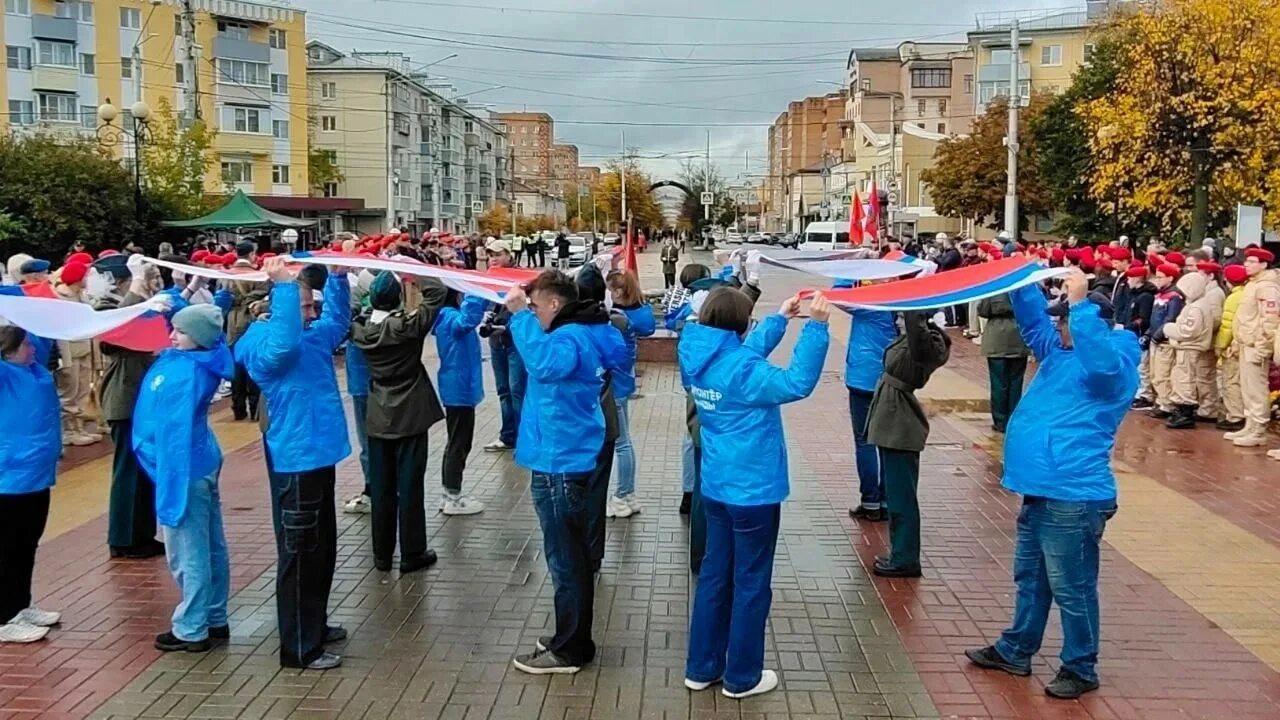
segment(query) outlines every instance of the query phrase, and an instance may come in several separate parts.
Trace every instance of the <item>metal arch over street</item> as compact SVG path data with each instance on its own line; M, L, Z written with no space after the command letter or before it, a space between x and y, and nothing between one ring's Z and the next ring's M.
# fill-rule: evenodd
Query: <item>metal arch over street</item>
M695 194L686 186L679 182L671 180L663 180L652 184L649 188L649 192L653 192L653 191L663 187L674 187L680 189L687 195L692 197Z

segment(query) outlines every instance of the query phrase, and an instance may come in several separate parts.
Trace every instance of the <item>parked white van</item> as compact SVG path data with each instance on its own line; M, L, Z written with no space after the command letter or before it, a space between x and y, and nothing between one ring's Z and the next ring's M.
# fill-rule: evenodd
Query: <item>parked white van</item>
M841 222L811 222L805 229L797 249L804 251L822 251L845 250L851 248L848 232L848 221Z

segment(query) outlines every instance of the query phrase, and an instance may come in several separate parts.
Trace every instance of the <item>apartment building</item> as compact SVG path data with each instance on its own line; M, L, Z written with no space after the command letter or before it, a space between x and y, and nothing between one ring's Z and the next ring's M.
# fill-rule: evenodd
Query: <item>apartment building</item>
M554 122L549 114L537 112L510 112L497 114L496 119L506 127L513 158L512 177L527 186L547 189L552 185L553 167Z
M602 173L601 168L596 166L580 166L578 169L578 183L581 185L593 186L600 180Z
M307 71L311 108L311 128L315 148L331 154L345 179L321 189L323 196L362 198L364 208L337 219L336 230L380 232L393 225L418 233L433 228L449 231L474 230L479 215L510 196L509 149L503 126L486 110L471 107L462 99L453 99L452 89L414 71L414 62L399 52L341 52L316 40L307 44Z
M551 155L552 159L551 172L554 189L562 189L564 185L576 185L579 171L579 150L575 144L552 144Z
M0 75L0 92L7 100L7 115L0 118L0 128L93 133L98 126L97 107L109 100L121 113L116 125L126 124L130 106L142 99L156 114L165 102L184 118L196 110L197 101L188 102L198 84L198 109L205 122L218 131L213 148L217 158L203 180L208 193L220 193L231 187L265 197L304 196L308 193L306 111L305 12L288 4L234 0L191 0L191 36L194 40L194 62L189 62L180 0L6 0L0 26L6 44L6 68ZM112 148L127 159L135 155L133 142L127 140Z
M792 203L788 201L789 178L804 168L825 162L834 165L841 161L843 150L840 123L844 116L844 93L832 93L824 96L814 96L790 103L787 110L777 117L768 132L769 158L768 188L766 202L770 212L764 227L770 230L784 230L792 214L790 210Z

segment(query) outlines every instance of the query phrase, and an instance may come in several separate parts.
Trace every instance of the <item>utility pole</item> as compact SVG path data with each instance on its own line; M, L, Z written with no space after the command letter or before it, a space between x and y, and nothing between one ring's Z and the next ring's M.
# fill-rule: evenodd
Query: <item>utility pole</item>
M890 95L890 102L890 181L889 186L891 190L896 193L898 186L897 150L896 115L897 97ZM897 212L897 203L891 203L889 209L890 213L889 224L891 234L896 235L897 231L896 222Z
M1010 86L1008 98L1009 126L1006 141L1008 157L1007 184L1005 202L1005 229L1016 243L1019 231L1017 187L1018 159L1018 121L1021 98L1019 87L1019 62L1020 58L1018 21L1014 19L1010 25Z
M510 160L508 165L510 172L508 179L508 183L510 199L510 210L513 236L517 235L517 208L515 196L515 182L514 178L515 170L515 155L513 147L509 147L508 150ZM510 142L510 137L507 141Z
M621 131L621 138L622 163L620 171L621 197L620 220L625 221L627 217L626 177L627 175L627 156L625 138L625 131ZM629 242L629 233L627 239Z
M185 114L188 121L199 120L202 114L199 98L199 71L198 54L196 50L195 25L195 14L192 8L192 0L183 0L182 4L181 19L182 34L186 52L186 61L184 70L185 109Z

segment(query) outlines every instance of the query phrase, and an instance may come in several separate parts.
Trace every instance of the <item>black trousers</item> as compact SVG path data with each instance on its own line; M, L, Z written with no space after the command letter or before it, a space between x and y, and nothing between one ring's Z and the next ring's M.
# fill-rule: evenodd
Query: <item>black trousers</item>
M889 449L881 447L880 452L881 471L884 479L889 522L889 531L891 547L890 562L895 567L909 567L916 568L920 567L921 523L917 492L919 479L920 453L916 452Z
M700 490L701 482L701 448L699 444L694 446L694 457L695 481L692 493L689 520L689 534L690 548L689 557L691 573L699 574L702 561L705 553L707 529L705 511L701 498Z
M994 428L1003 433L1022 396L1023 384L1028 362L1027 357L989 357L987 360L989 369L991 414Z
M246 415L257 418L260 390L251 378L243 364L237 363L232 381L232 401L231 405L234 417L242 420Z
M545 267L546 263L546 249L540 246L538 250L538 267Z
M416 436L392 439L369 438L369 456L371 495L372 542L376 567L384 571L390 568L399 528L401 564L416 561L426 553L427 547L425 524L424 482L428 453L428 435L424 433Z
M285 667L304 667L321 655L327 623L327 607L336 565L336 549L335 468L331 466L300 473L275 473L268 449L266 456L272 495L273 524L276 538L278 561L276 586L281 665Z
M513 252L514 265L519 268L523 253L523 249L518 249Z
M968 325L968 304L959 304L944 308L944 316L948 326L963 327Z
M467 458L472 448L475 424L475 407L446 406L447 443L442 463L443 485L446 491L452 494L460 494Z
M113 446L113 458L112 477L109 493L108 524L108 543L110 547L124 548L135 547L155 539L157 531L155 509L155 490L153 482L139 465L131 444L132 420L118 420L108 422Z
M671 288L675 286L676 275L674 271L670 272L664 272L664 289Z
M590 476L587 500L587 532L591 550L590 557L593 569L599 568L605 553L606 527L606 510L609 494L609 488L615 452L616 441L606 441L597 457L597 464Z
M45 529L50 503L50 491L47 489L33 493L13 494L0 494L0 593L0 624L5 624L20 612L31 606L31 591L34 566L38 544Z

